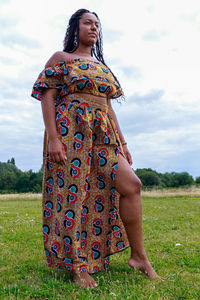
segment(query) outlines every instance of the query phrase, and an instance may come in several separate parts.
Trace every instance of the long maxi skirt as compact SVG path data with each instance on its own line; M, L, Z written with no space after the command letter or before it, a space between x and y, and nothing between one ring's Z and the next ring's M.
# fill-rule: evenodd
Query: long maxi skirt
M70 271L81 272L86 270L90 273L95 273L103 270L108 271L110 255L130 247L125 230L119 214L119 195L115 188L115 181L119 154L123 152L115 125L108 112L108 106L90 100L86 100L82 95L72 95L67 96L67 102L63 102L56 107L56 124L59 137L63 144L66 152L67 160L67 165L63 166L50 160L48 152L48 137L45 131L44 139L43 168L44 172L43 183L43 201L42 205L43 219L43 237L45 254L47 259L48 266Z

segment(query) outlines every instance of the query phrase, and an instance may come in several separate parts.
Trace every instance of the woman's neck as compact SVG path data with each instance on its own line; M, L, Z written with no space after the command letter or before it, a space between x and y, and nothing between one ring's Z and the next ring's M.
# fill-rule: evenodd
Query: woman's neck
M83 57L86 58L92 58L91 53L91 47L87 47L89 46L85 47L80 45L73 53L74 54L77 56Z

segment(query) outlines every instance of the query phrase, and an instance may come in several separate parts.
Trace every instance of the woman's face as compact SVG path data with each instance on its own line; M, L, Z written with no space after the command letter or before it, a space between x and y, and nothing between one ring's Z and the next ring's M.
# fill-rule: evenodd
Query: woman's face
M84 13L80 19L79 22L79 42L86 46L91 46L96 43L99 33L99 22L95 15L91 13Z

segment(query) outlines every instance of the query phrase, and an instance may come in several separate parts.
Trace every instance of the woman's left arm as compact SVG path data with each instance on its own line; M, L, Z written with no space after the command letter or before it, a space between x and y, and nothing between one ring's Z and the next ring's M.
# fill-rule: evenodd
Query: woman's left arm
M111 103L111 99L108 99L108 112L111 117L113 120L117 129L118 134L120 138L121 143L124 143L125 141L124 137L121 130L118 122L117 117L112 107ZM126 157L129 164L132 165L132 158L130 153L127 147L127 145L122 145L124 153Z

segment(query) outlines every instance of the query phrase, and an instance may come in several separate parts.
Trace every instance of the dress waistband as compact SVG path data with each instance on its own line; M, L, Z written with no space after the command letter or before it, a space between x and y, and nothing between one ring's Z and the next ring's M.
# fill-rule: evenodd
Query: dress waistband
M65 98L63 98L63 101L64 102L60 103L60 105L64 103L68 103L72 101L77 100L81 102L82 103L86 103L90 106L88 107L95 108L101 108L99 109L103 110L107 112L108 110L108 105L104 103L100 103L94 100L88 99L87 98L87 97L80 94L80 95L76 93L77 94L70 94Z

